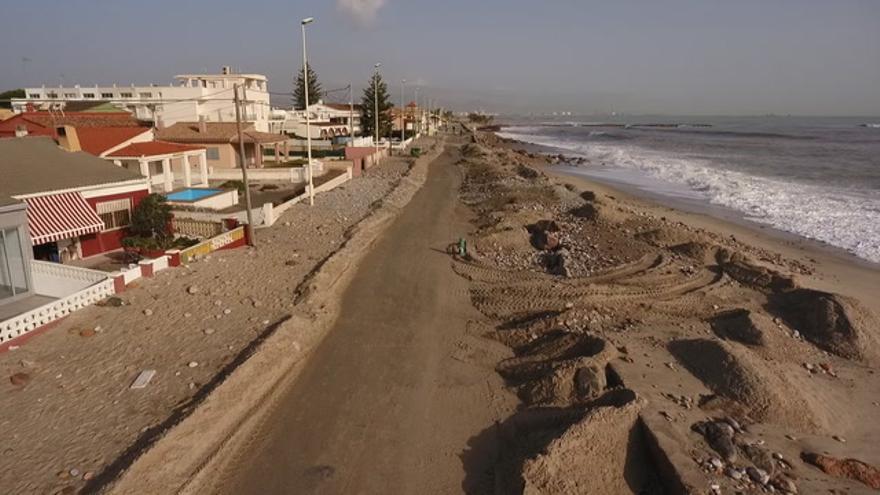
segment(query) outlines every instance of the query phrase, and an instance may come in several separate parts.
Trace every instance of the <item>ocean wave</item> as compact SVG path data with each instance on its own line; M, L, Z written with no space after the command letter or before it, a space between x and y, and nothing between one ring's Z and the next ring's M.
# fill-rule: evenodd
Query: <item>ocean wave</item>
M880 123L864 123L866 124L861 124L862 127L873 128L880 128Z
M691 134L705 136L732 137L733 138L756 138L779 139L804 140L813 140L817 137L808 135L799 135L778 133L751 131L734 131L712 130L698 130L691 127L680 127L673 129L669 129L657 128L656 130L662 132L673 132L677 134Z
M725 169L723 165L709 160L688 158L631 146L584 142L563 141L536 134L529 135L510 133L507 137L554 148L582 156L592 162L632 170L657 180L682 185L701 194L708 202L741 212L745 218L844 249L862 258L880 263L880 198L873 192L821 185L799 183L750 175L741 172Z

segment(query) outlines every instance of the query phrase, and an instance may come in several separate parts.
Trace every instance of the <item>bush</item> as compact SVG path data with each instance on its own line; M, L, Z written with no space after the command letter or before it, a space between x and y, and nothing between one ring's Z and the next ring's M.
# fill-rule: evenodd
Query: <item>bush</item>
M133 210L131 216L131 223L128 229L130 233L137 237L159 239L167 238L171 236L170 228L169 224L172 218L171 210L171 206L167 204L165 196L153 193L142 199Z

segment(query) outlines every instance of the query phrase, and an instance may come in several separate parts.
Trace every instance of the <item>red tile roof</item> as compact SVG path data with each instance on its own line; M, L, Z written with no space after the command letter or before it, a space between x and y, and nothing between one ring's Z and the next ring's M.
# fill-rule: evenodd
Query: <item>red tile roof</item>
M133 143L107 155L109 157L129 157L154 156L193 151L204 149L204 147L187 145L162 141L149 141L147 142Z
M54 136L56 126L71 125L77 127L142 127L144 123L136 119L130 114L126 112L63 112L23 112L0 122L0 136L14 136L16 127L23 126L27 129L29 135Z
M76 127L76 133L82 150L97 156L138 136L151 130L149 127Z
M175 142L200 144L207 143L238 143L236 122L203 122L204 130L200 132L200 122L179 122L159 131L157 137L162 140ZM288 138L284 135L261 132L254 130L253 125L249 123L242 126L245 143L270 143L284 141Z

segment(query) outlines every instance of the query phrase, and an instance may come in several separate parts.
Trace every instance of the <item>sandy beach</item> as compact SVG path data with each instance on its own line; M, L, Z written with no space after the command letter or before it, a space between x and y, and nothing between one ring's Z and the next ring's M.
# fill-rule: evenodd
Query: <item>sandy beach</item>
M502 453L496 469L495 487L528 493L760 493L770 490L786 493L868 493L880 487L878 443L880 432L872 418L880 412L880 383L875 372L880 354L877 317L880 274L876 267L804 239L659 204L655 200L552 169L550 160L526 146L480 132L464 150L462 200L477 213L472 250L453 266L471 284L471 301L485 317L485 336L509 345L515 356L499 363L497 370L522 401L521 409L501 424Z

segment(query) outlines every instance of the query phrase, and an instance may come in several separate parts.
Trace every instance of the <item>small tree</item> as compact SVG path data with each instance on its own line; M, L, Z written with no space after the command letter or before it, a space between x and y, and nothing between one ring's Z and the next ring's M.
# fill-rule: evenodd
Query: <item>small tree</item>
M392 106L386 84L382 79L381 75L377 74L372 77L368 86L364 91L361 106L361 126L363 130L363 135L368 136L374 136L376 99L378 98L378 108L379 138L390 136L392 131L392 121L390 113Z
M11 102L4 100L9 100L13 98L24 98L26 94L24 89L14 89L8 91L0 92L0 108L12 108Z
M308 83L309 103L313 104L320 100L323 96L323 90L315 72L310 63L308 66ZM296 109L305 109L306 105L305 98L305 89L303 73L303 69L301 67L294 84L294 93L293 102Z
M167 204L165 196L153 193L142 199L132 211L131 219L131 223L128 230L135 236L142 238L156 240L160 245L166 243L172 236L170 231L169 224L172 218L171 210L171 206Z

